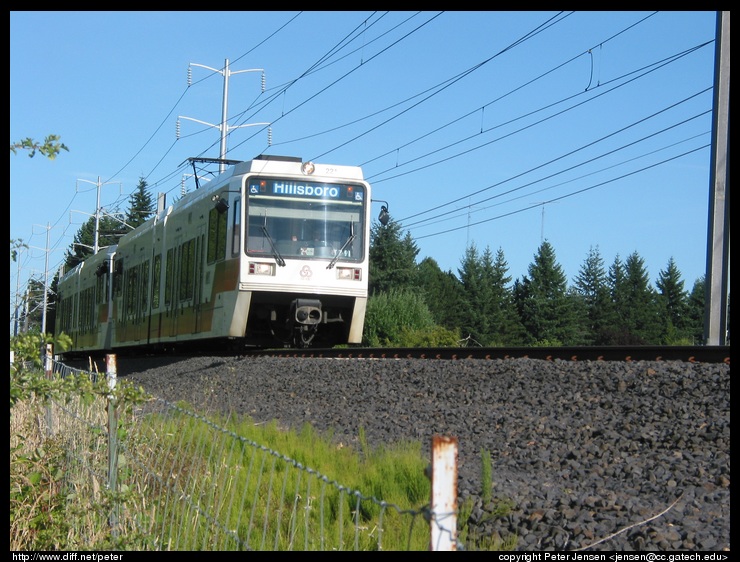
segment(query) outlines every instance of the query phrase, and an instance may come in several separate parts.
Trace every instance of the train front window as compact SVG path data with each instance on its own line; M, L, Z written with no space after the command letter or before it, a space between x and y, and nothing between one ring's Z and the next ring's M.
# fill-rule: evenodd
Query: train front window
M273 256L277 259L300 258L335 258L339 260L358 261L363 259L364 245L364 225L365 186L357 184L333 184L253 177L248 180L248 207L245 251L250 256Z

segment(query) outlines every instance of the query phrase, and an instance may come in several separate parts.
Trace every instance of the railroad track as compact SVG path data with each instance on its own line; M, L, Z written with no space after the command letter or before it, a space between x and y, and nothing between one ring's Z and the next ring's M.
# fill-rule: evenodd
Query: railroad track
M710 363L730 363L730 346L577 346L573 347L472 347L454 348L447 347L433 348L381 348L273 349L249 351L247 355L282 357L365 358L378 359L409 358L430 359L511 359L526 358L546 360L585 361L676 361Z
M297 349L293 348L253 349L243 350L239 352L209 349L171 351L159 353L149 352L138 354L131 350L117 354L120 362L130 363L133 358L139 363L148 361L169 362L202 355L228 357L240 355L247 357L324 358L349 359L408 359L475 360L520 359L527 358L554 361L606 361L619 362L642 361L673 361L714 364L721 363L730 364L730 346L576 346L572 347L470 347L455 348L451 347L427 348L368 348L350 347ZM105 366L105 354L97 352L86 357L68 358L61 362L76 368L86 368L90 359Z

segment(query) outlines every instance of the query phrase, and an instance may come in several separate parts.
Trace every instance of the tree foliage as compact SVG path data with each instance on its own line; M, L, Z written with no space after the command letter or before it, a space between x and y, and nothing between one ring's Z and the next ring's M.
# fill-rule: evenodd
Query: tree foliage
M575 298L580 300L582 307L582 311L580 319L584 335L584 345L605 345L609 343L607 334L611 323L609 316L609 312L611 308L608 281L605 265L598 248L591 247L588 254L577 275L573 287Z
M54 160L62 150L69 151L68 147L60 141L60 136L55 134L51 134L46 136L43 142L39 142L29 137L10 144L10 151L16 155L18 150L23 150L27 151L29 157L33 158L37 152L51 160Z
M133 228L135 228L145 223L153 215L155 210L153 198L147 189L148 185L144 178L140 177L136 188L129 198L129 206L126 215L126 224Z
M526 332L528 341L532 343L546 342L550 345L558 343L568 345L575 345L578 333L575 312L568 294L567 280L561 265L557 263L554 249L546 239L540 246L528 271L529 275L524 277L515 298L522 323Z
M457 277L450 271L443 272L433 258L426 257L418 264L419 286L419 292L423 295L436 324L450 330L459 330L464 318L463 305L464 296L461 283Z
M660 316L662 320L662 337L663 343L669 344L673 342L684 341L690 337L688 330L689 325L688 308L688 298L680 272L673 258L671 256L665 270L660 271L656 284L658 291L657 300L660 307Z
M513 280L501 247L495 253L487 246L481 253L474 243L465 248L457 273L442 271L434 259L426 258L417 264L419 249L412 237L394 219L385 224L373 223L370 234L369 295L364 343L368 345L416 346L421 345L455 345L464 340L480 345L605 345L697 343L703 340L705 286L703 277L695 282L690 293L685 290L679 269L672 257L656 279L656 288L652 287L642 258L635 251L623 262L618 254L607 271L598 247L590 249L571 286L556 259L554 248L546 240L540 245L525 275ZM100 209L80 227L64 258L67 271L92 254L93 249L114 245L130 230L143 224L152 217L156 209L145 179L141 176L134 192L130 195L125 213ZM16 311L16 321L23 331L39 330L42 320L43 284L31 279L22 302L23 312ZM62 150L67 150L56 135L49 135L42 144L27 138L11 145L11 151L28 150L31 157L38 152L52 159ZM26 246L23 241L11 239L11 261L17 261L19 253ZM47 294L49 311L53 314L57 276Z
M422 297L416 292L402 289L392 290L373 294L368 301L363 339L364 344L371 347L386 346L403 346L402 342L408 340L414 332L432 331L435 327L433 317Z
M386 226L379 223L374 223L371 229L371 235L369 283L369 291L371 295L377 293L386 292L393 289L398 291L418 287L418 272L416 261L419 249L408 232L402 237L400 224L391 219Z

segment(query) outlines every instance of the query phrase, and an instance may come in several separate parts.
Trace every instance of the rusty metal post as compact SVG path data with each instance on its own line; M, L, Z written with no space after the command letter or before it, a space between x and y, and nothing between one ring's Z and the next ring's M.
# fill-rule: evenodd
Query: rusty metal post
M117 437L118 429L118 415L114 393L117 382L117 371L116 356L113 354L106 354L106 376L110 392L108 398L108 459L109 463L108 470L108 487L113 492L117 491L118 449L118 441ZM118 502L114 502L110 516L109 521L114 538L118 535Z
M53 345L49 343L45 344L43 359L45 378L50 381L53 379ZM54 432L53 429L53 421L52 408L53 400L49 400L46 407L46 413L47 435L52 436Z
M457 475L458 443L456 438L434 435L432 442L431 487L431 532L430 551L457 551Z

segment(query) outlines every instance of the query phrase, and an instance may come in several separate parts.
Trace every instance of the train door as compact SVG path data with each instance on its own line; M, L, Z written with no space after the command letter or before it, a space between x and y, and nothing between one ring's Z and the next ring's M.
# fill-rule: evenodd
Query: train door
M153 250L152 259L152 271L151 292L149 301L150 305L148 311L148 334L147 336L148 342L157 341L161 336L162 315L161 310L161 291L162 261L162 254L157 252L157 250Z
M195 239L194 256L195 259L193 277L194 280L192 306L193 310L193 333L199 333L202 329L202 300L204 277L203 273L204 269L204 256L205 226L200 226L198 235Z
M180 262L179 255L181 247L182 236L178 236L175 241L175 245L167 250L165 301L166 312L168 328L166 332L166 336L175 337L177 334L177 324L179 312L179 298Z
M162 251L164 235L164 223L158 215L154 221L152 237L152 245L151 260L152 266L148 315L147 332L147 339L148 343L157 342L162 336L162 310L163 300L161 291L163 286L162 280L162 276L164 272L163 265L163 256Z

